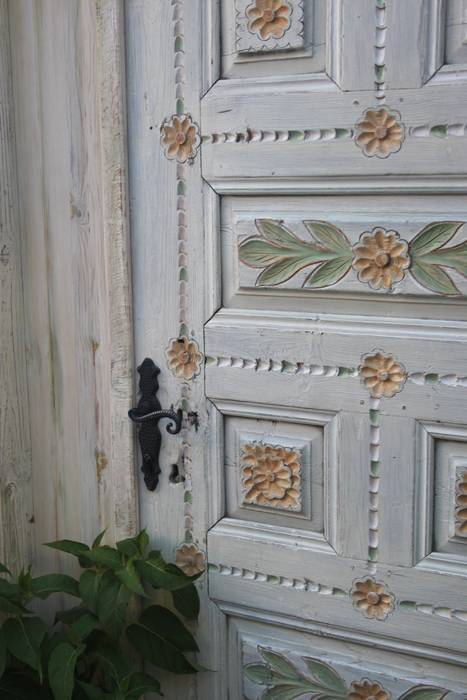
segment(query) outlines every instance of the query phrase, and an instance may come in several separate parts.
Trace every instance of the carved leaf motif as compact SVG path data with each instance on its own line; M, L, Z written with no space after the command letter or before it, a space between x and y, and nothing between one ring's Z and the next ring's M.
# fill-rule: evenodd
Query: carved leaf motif
M333 260L328 261L316 267L313 271L306 279L302 287L304 287L316 289L330 286L336 283L346 275L352 266L352 257L340 257Z
M350 242L342 231L334 225L321 221L303 221L304 225L314 238L321 244L327 248L341 254L352 256L352 247Z
M448 274L437 265L426 262L422 262L423 259L413 259L412 265L410 271L413 277L423 286L438 294L447 295L459 295L460 292Z
M259 276L256 282L257 286L274 286L287 281L304 268L315 261L306 257L298 257L282 260L264 270Z
M283 655L263 647L258 647L259 653L273 671L289 679L301 680L302 678L300 674L294 665L286 659Z
M279 685L266 689L261 696L261 700L294 700L310 692L310 688L304 687L298 687L295 685L285 684L287 685Z
M314 680L323 685L327 689L337 692L342 697L347 697L347 689L345 684L339 675L332 667L325 663L311 658L304 658L303 660L311 673Z
M409 690L398 699L401 700L441 700L448 694L448 690L437 687L431 686L418 686Z
M281 222L269 219L259 219L255 221L257 228L266 240L273 244L281 247L285 246L286 247L295 246L303 250L304 242L298 238Z
M264 664L256 663L258 664L249 664L245 666L244 670L246 675L250 680L259 685L270 685L274 682L274 677L272 671Z
M438 222L430 224L423 228L410 243L410 251L412 256L416 256L417 258L443 246L452 239L455 234L464 222L454 222L446 221L444 222Z

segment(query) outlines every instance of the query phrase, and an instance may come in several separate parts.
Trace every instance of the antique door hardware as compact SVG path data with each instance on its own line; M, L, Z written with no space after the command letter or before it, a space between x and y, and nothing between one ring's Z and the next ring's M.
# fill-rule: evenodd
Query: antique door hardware
M161 471L159 463L159 459L162 437L158 424L162 418L167 418L171 421L166 427L168 434L175 435L181 431L183 415L181 408L175 411L173 406L168 410L163 410L157 397L157 393L159 388L158 377L160 370L150 358L146 358L137 369L140 376L139 386L140 394L138 405L130 410L128 414L130 419L139 425L138 436L143 461L141 469L144 474L144 480L148 489L152 491L156 489Z

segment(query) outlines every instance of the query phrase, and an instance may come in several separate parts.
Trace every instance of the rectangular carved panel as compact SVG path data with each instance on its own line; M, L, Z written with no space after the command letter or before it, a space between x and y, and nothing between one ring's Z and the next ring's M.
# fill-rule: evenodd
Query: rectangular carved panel
M350 305L353 299L360 298L360 305L367 300L372 308L383 303L388 309L404 314L402 302L421 300L426 314L426 300L428 296L437 304L456 304L467 295L467 205L442 198L433 199L420 210L420 202L410 198L389 204L378 198L324 198L298 201L293 197L252 199L246 198L226 198L223 205L222 241L225 299L235 299L235 304L246 303L245 294L267 299L274 304L285 298L290 306L299 296L303 307L303 299L332 298L340 312L344 301ZM464 317L465 313L459 306L459 313ZM412 305L406 313L414 313Z
M288 700L294 698L318 698L364 700L375 697L379 700L442 700L448 693L451 700L462 700L465 690L465 670L459 666L443 665L431 659L421 659L398 650L382 655L375 646L370 647L336 633L334 638L332 629L328 631L328 638L277 627L271 620L271 624L254 622L230 617L229 643L232 657L237 658L230 688L231 698Z

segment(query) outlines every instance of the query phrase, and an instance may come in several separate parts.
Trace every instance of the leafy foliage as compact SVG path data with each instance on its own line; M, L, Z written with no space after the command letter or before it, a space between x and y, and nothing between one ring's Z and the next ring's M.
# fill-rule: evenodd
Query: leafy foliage
M350 697L352 690L332 667L323 661L315 658L304 657L303 662L309 674L305 675L288 659L283 655L268 648L258 647L258 651L264 662L245 665L245 674L253 683L266 687L260 700L294 700L306 695L308 700L346 700ZM405 692L398 700L442 700L449 691L438 687L423 685L418 685Z
M33 697L38 700L137 700L147 693L162 694L159 680L150 672L141 672L143 662L180 674L195 673L200 669L189 656L199 650L195 640L180 618L173 612L159 604L157 599L161 590L170 591L175 609L186 618L195 619L199 612L199 598L194 582L197 577L188 577L174 565L166 562L159 551L147 551L150 542L144 530L135 537L117 542L115 548L102 544L104 533L100 533L91 546L69 540L54 542L47 546L76 557L83 571L78 579L62 574L33 577L30 569L21 572L14 582L6 566L0 563L0 610L8 616L0 627L0 697L6 700L28 700ZM46 598L55 593L65 594L78 600L78 605L57 612L52 626L48 625L33 612L34 600Z

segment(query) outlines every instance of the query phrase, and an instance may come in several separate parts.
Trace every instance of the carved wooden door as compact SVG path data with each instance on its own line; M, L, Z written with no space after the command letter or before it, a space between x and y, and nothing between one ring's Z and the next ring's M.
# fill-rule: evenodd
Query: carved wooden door
M165 370L161 376L163 399L184 409L182 436L164 446L162 480L155 494L141 489L141 518L188 573L206 568L199 636L205 665L216 671L191 681L191 698L205 699L434 700L467 698L467 207L467 2L460 0L132 0L127 3L127 65L137 358L152 356ZM173 684L171 697L187 697L186 685Z

